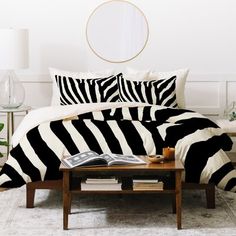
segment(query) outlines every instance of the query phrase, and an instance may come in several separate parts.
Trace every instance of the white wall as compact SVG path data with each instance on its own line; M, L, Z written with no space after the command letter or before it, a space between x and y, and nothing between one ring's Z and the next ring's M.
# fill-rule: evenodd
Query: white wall
M108 68L114 68L118 71L124 71L126 66L142 69L150 68L162 71L188 67L190 71L186 88L187 107L201 112L214 118L222 114L226 104L236 99L236 13L236 0L130 0L130 2L136 4L145 14L149 23L150 35L146 48L139 56L130 62L119 64L114 64L103 61L92 53L86 41L85 33L87 20L93 9L106 0L0 0L0 28L28 28L30 35L30 64L29 69L17 72L26 89L26 103L34 107L49 105L51 96L51 84L48 72L48 67L57 67L63 69L78 71L95 70L100 70ZM18 114L16 118L18 124L23 116ZM0 120L5 122L5 117L0 113Z
M165 71L186 67L191 68L187 86L187 106L209 114L221 112L226 101L235 99L234 91L236 76L236 27L235 0L129 0L140 8L146 15L150 29L150 36L147 46L139 56L130 62L119 64L108 63L95 56L88 46L85 35L87 19L96 6L104 2L103 0L0 0L0 27L28 28L30 33L30 66L28 70L16 71L23 82L26 89L26 103L36 107L50 104L51 86L48 71L49 66L70 70L80 71L91 70L99 70L107 68L114 68L118 71L123 71L126 66L143 69L150 68ZM228 88L228 80L232 81ZM210 89L210 97L208 92Z
M235 73L234 63L236 56L236 29L234 23L236 19L235 11L236 7L236 0L129 0L138 6L146 15L150 26L150 38L147 46L143 53L136 59L128 63L130 65L136 65L143 68L150 67L158 68L162 70L166 70L179 67L188 66L193 73ZM90 51L86 42L85 33L85 29L88 17L92 11L96 6L105 1L101 0L32 0L0 0L0 27L25 27L30 29L30 52L31 59L30 67L26 74L48 74L47 70L48 66L57 66L72 69L77 69L84 70L88 68L100 68L112 66L111 64L102 61L94 55ZM116 65L117 69L125 65Z

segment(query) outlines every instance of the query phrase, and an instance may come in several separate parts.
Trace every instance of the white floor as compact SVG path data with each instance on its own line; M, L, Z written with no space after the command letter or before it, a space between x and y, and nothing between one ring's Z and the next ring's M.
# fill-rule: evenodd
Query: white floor
M105 236L120 235L137 236L162 235L166 236L171 235L179 235L196 236L203 235L236 236L236 193L217 191L216 200L216 209L205 209L205 199L203 191L196 191L184 192L183 197L182 230L176 230L176 217L171 211L171 201L169 195L146 195L124 196L121 198L116 195L102 196L98 195L88 196L83 196L75 195L72 207L72 213L69 217L69 230L63 232L62 225L62 198L60 192L45 190L38 190L36 193L35 209L25 209L25 187L21 188L0 192L0 235L8 236L9 235L19 236L23 235L48 236L72 235L87 236Z

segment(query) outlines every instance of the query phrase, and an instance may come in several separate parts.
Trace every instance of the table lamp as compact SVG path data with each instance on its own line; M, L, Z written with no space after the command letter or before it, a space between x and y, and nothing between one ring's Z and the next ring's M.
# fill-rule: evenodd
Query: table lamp
M10 29L0 29L0 68L2 76L0 80L0 106L7 109L16 108L22 105L24 101L25 95L24 87L20 81L15 74L14 70L28 68L28 29L14 29L8 28Z

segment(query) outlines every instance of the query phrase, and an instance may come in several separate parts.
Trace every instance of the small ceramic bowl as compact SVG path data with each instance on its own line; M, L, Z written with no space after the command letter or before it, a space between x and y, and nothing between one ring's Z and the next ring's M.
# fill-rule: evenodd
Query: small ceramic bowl
M159 163L163 161L164 161L164 156L162 155L151 155L153 156L148 156L148 160L153 163Z

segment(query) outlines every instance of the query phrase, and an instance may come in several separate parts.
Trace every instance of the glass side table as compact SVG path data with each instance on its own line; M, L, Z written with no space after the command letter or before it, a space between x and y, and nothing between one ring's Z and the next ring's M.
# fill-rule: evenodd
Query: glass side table
M7 116L7 141L9 145L7 147L7 157L8 157L10 149L10 139L14 132L14 113L23 112L25 112L25 114L28 114L28 111L32 109L31 108L30 106L23 105L17 108L0 108L0 113L5 113Z

